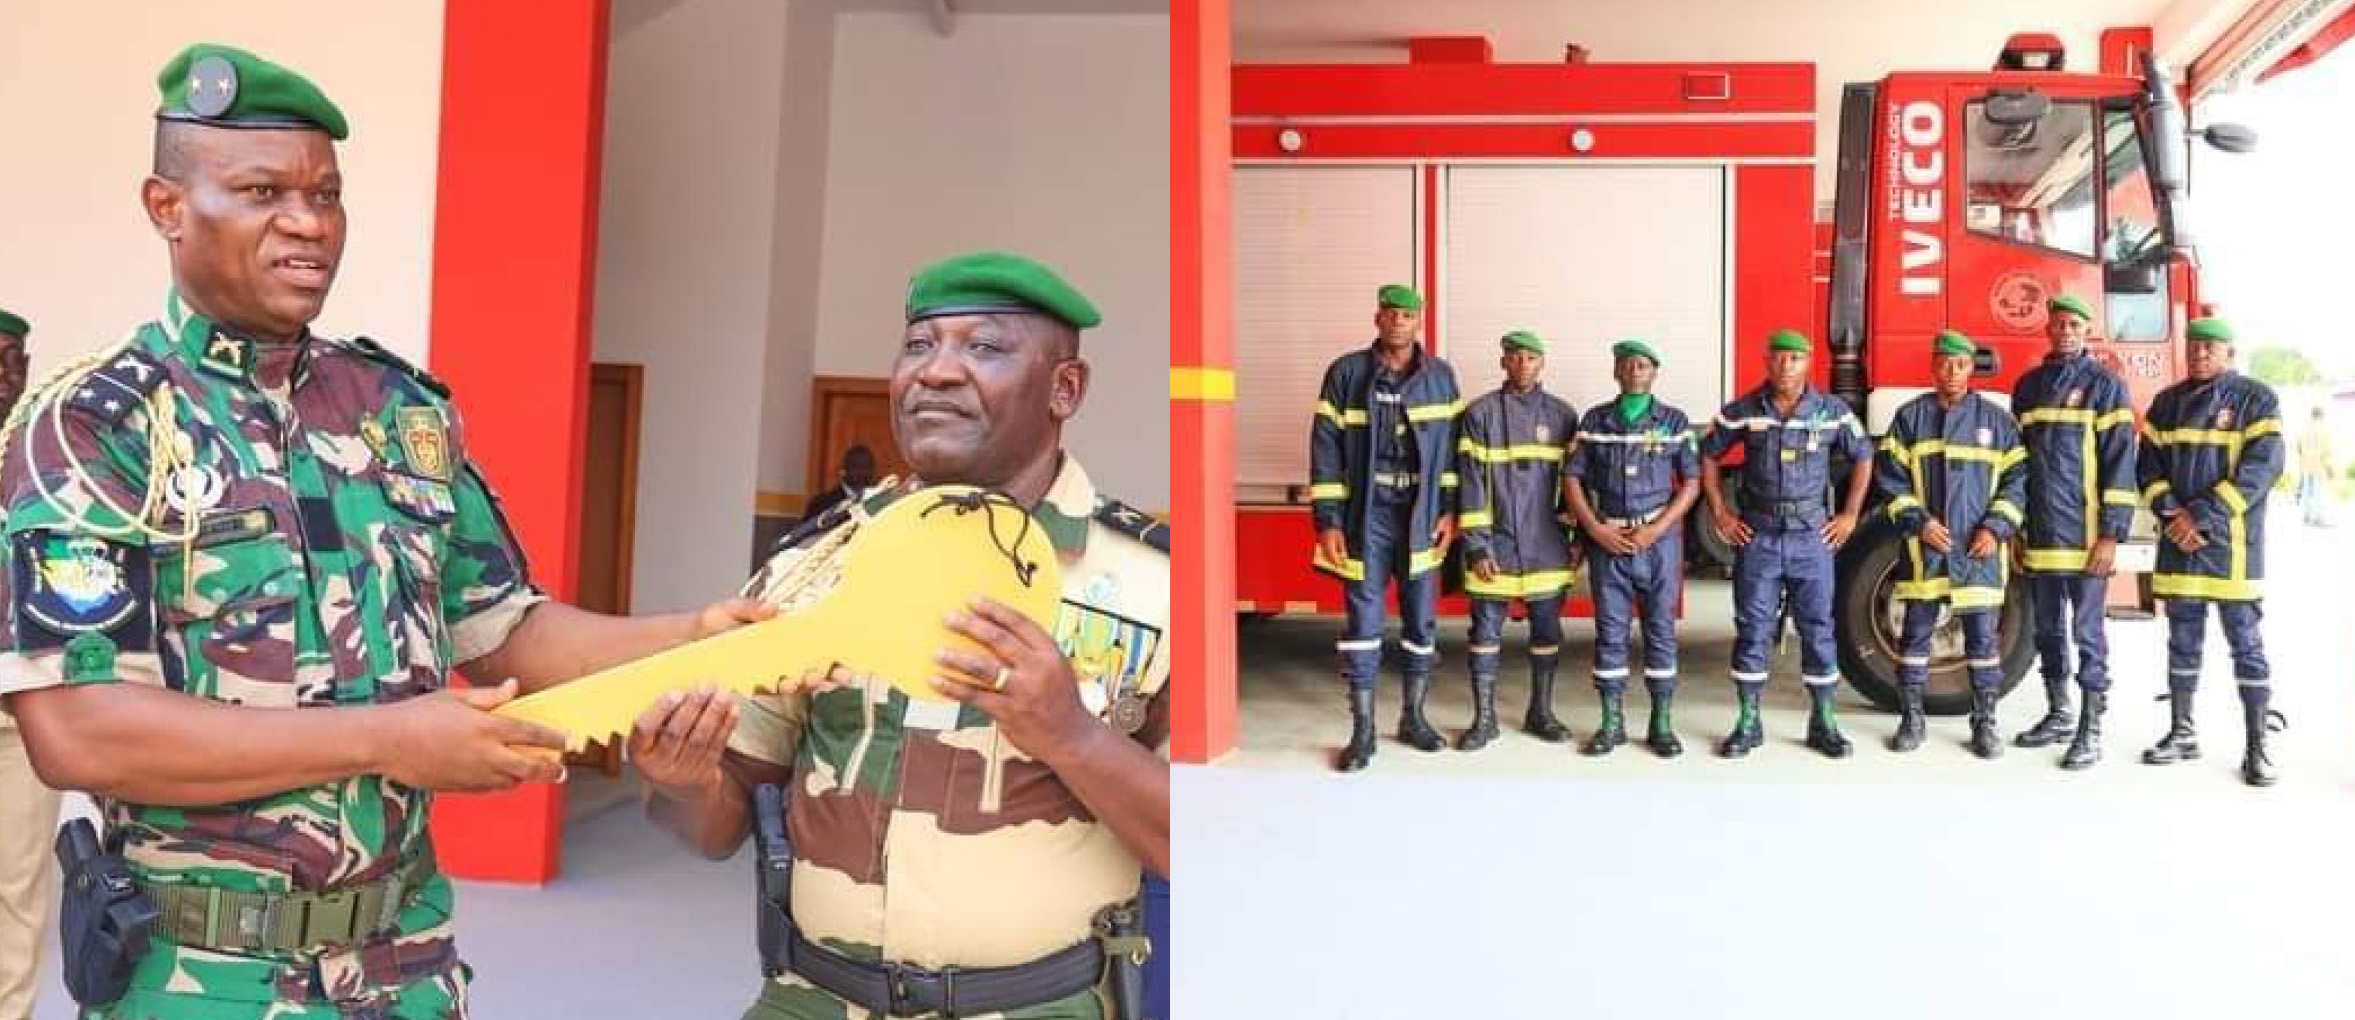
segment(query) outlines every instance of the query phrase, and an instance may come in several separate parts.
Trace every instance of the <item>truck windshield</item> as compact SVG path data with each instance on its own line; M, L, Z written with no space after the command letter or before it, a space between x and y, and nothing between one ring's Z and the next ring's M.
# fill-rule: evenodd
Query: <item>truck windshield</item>
M2163 268L2169 256L2166 232L2149 174L2141 131L2131 105L2118 105L2104 111L2105 182L2104 213L2107 228L2102 247L2105 262L2112 266L2158 266L2156 293L2138 293L2112 288L2107 295L2107 333L2115 341L2149 341L2166 339L2169 320L2169 300Z
M2093 108L2087 103L2053 102L2040 120L2026 125L1998 125L1987 118L1984 103L1974 102L1968 106L1968 131L1966 217L1968 228L1975 233L2091 259L2097 254L2097 196L2093 188L2096 154Z

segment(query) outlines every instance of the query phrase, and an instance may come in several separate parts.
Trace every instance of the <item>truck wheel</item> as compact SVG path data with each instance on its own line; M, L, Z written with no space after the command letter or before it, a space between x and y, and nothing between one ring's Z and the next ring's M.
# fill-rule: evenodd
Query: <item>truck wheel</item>
M1871 514L1838 555L1834 613L1843 675L1860 693L1883 710L1895 711L1899 705L1898 648L1904 605L1892 597L1904 546L1901 534L1879 513ZM1924 705L1930 715L1955 715L1969 712L1970 700L1961 626L1950 614L1944 615L1933 633ZM2011 579L1999 617L1998 646L2004 676L1999 692L2007 695L2033 667L2035 657L2028 587L2017 575Z
M1718 529L1705 499L1697 502L1688 515L1689 540L1687 545L1696 566L1711 566L1720 571L1719 576L1730 577L1738 552L1737 547ZM1722 477L1727 504L1738 513L1741 505L1741 490L1736 476L1730 472Z

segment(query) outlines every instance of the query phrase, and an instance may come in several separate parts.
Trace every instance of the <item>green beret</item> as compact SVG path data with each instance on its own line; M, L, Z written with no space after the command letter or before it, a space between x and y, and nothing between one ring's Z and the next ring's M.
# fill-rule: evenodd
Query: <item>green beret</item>
M1410 287L1396 284L1383 285L1378 291L1378 302L1381 307L1417 311L1423 310L1424 301L1420 294Z
M1805 334L1793 329L1784 328L1776 330L1769 336L1769 351L1790 351L1802 353L1812 353L1812 342Z
M157 76L161 97L157 118L229 128L317 129L339 142L347 137L349 128L342 112L311 82L298 73L237 48L201 42L180 51Z
M2048 313L2069 312L2090 323L2094 317L2088 305L2074 295L2060 294L2050 299L2047 304Z
M2233 344L2235 340L2232 329L2226 321L2220 318L2202 318L2193 320L2187 326L2187 336L2189 340Z
M1542 355L1546 353L1546 341L1531 331L1525 330L1515 330L1505 334L1500 341L1501 347L1507 351L1517 349L1526 350Z
M1012 312L1046 314L1080 330L1096 327L1102 318L1090 301L1046 266L1034 260L1005 252L985 251L957 256L934 263L920 270L910 281L906 309L908 323L939 316Z
M0 334L7 334L22 338L29 336L30 325L25 319L0 308Z
M1648 343L1639 339L1627 339L1614 344L1611 350L1614 360L1638 355L1648 360L1656 367L1662 362L1659 355Z
M1933 344L1934 354L1942 356L1953 355L1972 356L1978 351L1976 344L1966 335L1956 330L1941 330L1935 336Z

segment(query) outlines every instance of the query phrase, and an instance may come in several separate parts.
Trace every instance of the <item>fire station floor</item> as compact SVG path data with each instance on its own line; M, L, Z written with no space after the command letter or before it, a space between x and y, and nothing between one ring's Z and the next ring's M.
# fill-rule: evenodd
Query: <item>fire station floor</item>
M1418 753L1391 738L1400 697L1394 667L1379 692L1382 745L1368 771L1343 777L1328 768L1349 725L1331 651L1336 619L1280 619L1242 625L1241 748L1213 766L1177 769L1174 821L1181 836L1176 993L1188 1016L1371 1017L1517 1015L1628 1017L2038 1017L2345 1016L2355 1009L2355 970L2345 966L2355 895L2346 875L2355 837L2355 636L2344 590L2355 531L2302 529L2294 505L2274 508L2265 637L2287 732L2276 736L2281 784L2255 790L2240 784L2241 716L2220 633L2212 631L2198 714L2205 760L2166 768L2141 765L2138 753L2165 730L2163 621L2111 621L2115 690L2104 762L2082 773L2060 771L2057 749L1972 758L1962 717L1933 718L1929 743L1907 756L1885 749L1896 721L1843 688L1839 715L1857 753L1832 762L1801 746L1806 708L1793 646L1778 660L1765 705L1768 746L1737 762L1712 755L1735 710L1726 670L1732 634L1727 583L1695 582L1688 592L1677 721L1687 754L1661 761L1637 743L1597 760L1517 732L1527 686L1520 634L1508 632L1502 739L1481 752ZM1570 620L1557 708L1582 741L1595 724L1590 624ZM1445 621L1433 722L1451 739L1470 719L1461 620ZM2033 674L2000 708L2006 739L2042 714L2042 689ZM1639 738L1646 700L1637 690L1627 702Z

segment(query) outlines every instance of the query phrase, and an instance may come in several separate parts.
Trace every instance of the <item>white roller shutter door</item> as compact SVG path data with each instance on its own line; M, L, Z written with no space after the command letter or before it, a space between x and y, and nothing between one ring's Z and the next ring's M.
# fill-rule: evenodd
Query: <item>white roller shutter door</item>
M1375 291L1383 284L1416 282L1418 229L1415 168L1404 166L1237 166L1233 179L1237 501L1243 503L1283 502L1285 487L1307 485L1309 433L1323 371L1336 356L1372 342Z
M1730 386L1727 327L1725 170L1718 167L1615 167L1455 166L1445 172L1439 309L1444 349L1468 396L1488 391L1501 382L1496 339L1509 329L1530 328L1550 340L1544 385L1582 410L1617 394L1608 347L1621 338L1648 340L1664 359L1655 393L1700 423L1718 410Z

